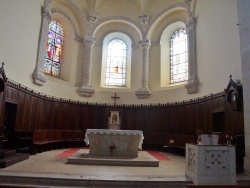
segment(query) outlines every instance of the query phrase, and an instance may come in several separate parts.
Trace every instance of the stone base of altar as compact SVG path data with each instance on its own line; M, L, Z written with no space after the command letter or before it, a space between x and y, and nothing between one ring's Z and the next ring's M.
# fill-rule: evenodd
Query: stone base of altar
M94 129L87 129L86 133L85 134L85 141L86 145L89 145L89 154L91 155L102 156L110 156L112 151L112 155L117 157L122 156L137 157L138 155L138 149L142 149L143 135L142 131L136 130L116 130Z
M71 156L67 158L67 164L71 164L90 165L95 165L114 166L131 166L150 167L159 167L159 160L156 159L145 151L139 151L138 153L138 157L122 156L109 156L91 155L88 150L81 149L75 153Z

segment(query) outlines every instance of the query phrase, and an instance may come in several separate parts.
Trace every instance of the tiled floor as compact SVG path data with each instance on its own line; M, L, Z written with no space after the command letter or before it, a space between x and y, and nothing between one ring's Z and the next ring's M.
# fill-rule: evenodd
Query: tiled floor
M133 176L140 176L163 177L185 177L185 158L181 156L177 156L168 154L168 156L171 160L164 161L160 161L159 167L135 167L113 166L104 166L84 165L66 164L66 157L57 157L57 155L66 150L67 149L59 149L61 150L56 150L45 152L35 155L31 155L29 159L9 167L0 170L0 174L4 172L16 172L14 171L25 173L23 172L29 173L27 172L36 173L46 173L61 174L61 173L65 174L76 175L80 174L83 175L98 175L103 176L101 175L109 176L107 175L126 176L126 175Z
M171 154L166 154L171 160L160 161L159 167L135 167L113 166L102 166L86 165L66 164L67 158L56 156L67 149L60 149L41 153L36 155L31 155L29 159L9 167L0 170L0 179L7 181L8 177L20 177L15 179L8 178L10 179L8 181L24 181L25 177L42 178L61 178L67 180L94 180L107 181L111 180L116 181L132 181L163 182L168 181L177 182L188 181L185 177L185 158L182 156L178 156ZM250 178L242 174L237 177L242 180ZM46 182L46 186L47 184L50 182Z

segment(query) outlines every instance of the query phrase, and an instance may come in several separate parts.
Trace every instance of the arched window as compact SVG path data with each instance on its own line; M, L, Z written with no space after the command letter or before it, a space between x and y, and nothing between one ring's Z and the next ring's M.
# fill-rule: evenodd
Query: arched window
M57 22L54 20L52 20L49 26L48 37L47 43L46 46L46 51L44 67L44 72L47 74L58 77L60 73L61 65L62 53L62 49L64 37L64 34L62 26Z
M107 56L106 70L105 79L105 86L109 86L124 87L126 86L126 82L127 56L127 48L126 44L123 40L116 38L117 39L113 39L108 43Z
M184 29L180 29L173 33L172 37L171 35L170 46L170 83L172 84L187 81L188 79L188 56L187 41L187 37L186 30Z

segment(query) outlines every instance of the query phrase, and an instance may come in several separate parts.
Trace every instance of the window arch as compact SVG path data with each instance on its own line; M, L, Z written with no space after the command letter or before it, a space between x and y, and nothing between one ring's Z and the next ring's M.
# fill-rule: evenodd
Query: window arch
M60 24L54 20L52 20L49 25L48 38L46 45L46 51L44 67L44 73L57 77L59 76L61 68L62 50L63 43L64 39L64 32L62 27L61 24Z
M170 24L163 30L160 40L161 49L160 50L161 53L160 58L161 56L160 65L160 86L165 89L171 89L183 87L187 82L185 81L173 83L171 83L171 60L171 49L170 51L171 45L171 39L174 33L179 30L182 29L186 30L186 26L185 23L181 21L177 21Z
M108 86L125 87L126 85L126 72L127 52L127 47L124 41L120 39L116 38L111 40L108 45L107 58L106 70L105 81L105 85Z
M187 41L187 37L186 30L184 29L180 29L176 31L175 31L171 37L170 44L170 83L172 84L181 82L189 80L188 79L188 58Z
M120 32L111 32L105 36L103 40L102 55L101 77L100 86L104 88L110 89L113 88L128 89L130 88L131 76L131 65L132 45L132 41L128 35Z

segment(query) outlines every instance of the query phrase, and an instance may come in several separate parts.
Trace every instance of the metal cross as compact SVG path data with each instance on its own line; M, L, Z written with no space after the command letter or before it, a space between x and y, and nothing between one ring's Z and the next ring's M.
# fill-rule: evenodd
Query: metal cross
M114 100L114 107L116 110L116 100L121 98L119 96L118 98L115 92L114 96L110 97Z

